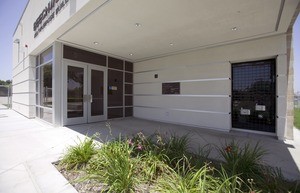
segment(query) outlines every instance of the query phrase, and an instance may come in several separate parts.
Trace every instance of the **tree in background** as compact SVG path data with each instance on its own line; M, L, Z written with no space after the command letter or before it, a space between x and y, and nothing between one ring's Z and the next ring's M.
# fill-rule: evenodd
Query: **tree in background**
M12 81L10 80L3 81L5 80L0 80L0 85L11 85Z

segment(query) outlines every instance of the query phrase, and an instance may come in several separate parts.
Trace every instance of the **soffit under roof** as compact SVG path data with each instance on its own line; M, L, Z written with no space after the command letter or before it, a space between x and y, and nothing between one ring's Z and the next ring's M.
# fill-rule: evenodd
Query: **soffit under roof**
M203 48L216 45L220 45L280 33L278 29L284 8L284 1L280 0L228 0L224 1L216 0L191 0L187 1L179 0L111 0L103 6L98 9L61 36L59 40L72 44L81 46L101 52L127 59L136 62L184 51ZM135 26L137 22L141 25L139 27ZM100 44L93 44L97 42Z

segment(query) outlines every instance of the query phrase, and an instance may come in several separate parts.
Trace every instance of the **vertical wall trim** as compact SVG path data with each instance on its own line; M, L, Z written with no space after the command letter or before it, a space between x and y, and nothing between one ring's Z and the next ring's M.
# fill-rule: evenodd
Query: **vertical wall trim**
M53 75L52 73L53 80L53 84L52 82L53 88L53 114L53 124L54 126L58 126L62 125L63 108L62 101L62 94L61 96L62 90L62 83L63 79L62 78L63 74L62 61L62 55L63 53L62 44L56 41L53 45Z

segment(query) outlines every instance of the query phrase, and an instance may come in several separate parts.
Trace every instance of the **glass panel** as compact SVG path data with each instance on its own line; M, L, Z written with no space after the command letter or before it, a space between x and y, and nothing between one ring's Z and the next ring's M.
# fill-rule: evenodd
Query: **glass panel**
M36 79L39 79L39 72L40 68L36 68Z
M104 78L104 74L102 71L92 70L91 71L91 94L93 98L93 101L91 105L91 116L103 115L104 101L104 92L103 94L104 86L103 80Z
M84 69L82 68L69 66L68 69L67 90L68 88L67 95L67 117L70 118L79 117L83 117L83 104L84 74Z
M36 107L36 117L39 117L39 109L40 108Z
M128 71L133 72L133 63L125 61L125 70Z
M123 117L123 108L108 108L108 119L116 118L120 118Z
M132 106L133 104L133 97L131 96L125 96L125 106Z
M133 94L133 85L129 84L125 84L125 94Z
M125 82L129 83L133 83L133 74L131 73L127 73L126 71L125 76Z
M36 94L36 105L39 105L39 94Z
M133 116L133 107L126 107L125 110L125 117Z
M41 67L41 91L41 96L40 100L41 106L43 106L47 107L52 108L52 65L51 63L46 65L45 65Z
M40 56L40 64L46 63L47 62L51 60L52 60L53 55L52 52L52 47L50 47L50 48L43 52Z
M63 52L63 57L67 59L75 60L76 61L80 61L84 62L98 65L102 66L106 66L106 56L87 51L72 47L64 45Z
M36 66L39 66L40 65L39 60L39 56L36 56Z
M49 109L40 108L40 118L50 123L52 123L52 111L53 110Z
M38 94L39 90L39 81L37 81L35 82L36 86L36 91Z
M123 72L112 70L108 70L108 106L123 106Z
M123 70L123 62L122 60L110 57L108 57L108 67L111 68L122 70Z

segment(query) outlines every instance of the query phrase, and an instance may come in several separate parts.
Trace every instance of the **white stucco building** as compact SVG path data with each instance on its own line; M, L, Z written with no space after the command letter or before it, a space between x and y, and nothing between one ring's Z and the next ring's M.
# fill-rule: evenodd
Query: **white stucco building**
M206 0L183 1L179 0L58 0L29 0L13 36L13 109L29 118L38 118L58 126L103 121L108 119L132 116L140 118L193 126L229 132L236 129L243 131L271 135L283 139L293 137L293 71L292 26L299 12L299 0L230 0L226 1Z

